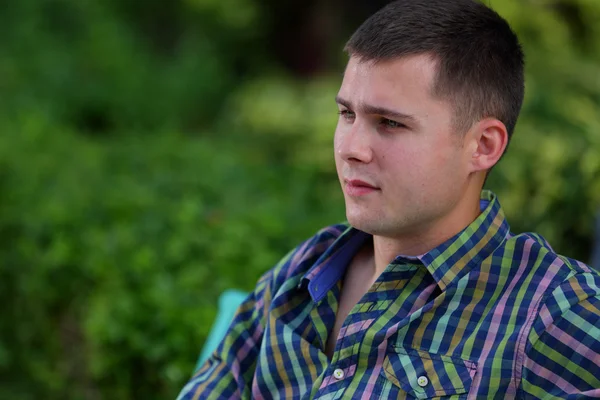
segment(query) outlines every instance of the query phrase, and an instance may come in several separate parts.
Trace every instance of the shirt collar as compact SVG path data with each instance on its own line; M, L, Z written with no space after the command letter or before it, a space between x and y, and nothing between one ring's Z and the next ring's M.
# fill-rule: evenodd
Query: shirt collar
M408 256L398 255L391 264L420 261L427 269L442 290L465 274L488 257L506 238L509 232L509 227L496 195L490 191L484 190L481 194L480 202L481 214L468 226L453 237L425 254L418 256ZM314 301L320 301L326 294L342 277L351 259L371 235L349 226L319 258L303 277L297 287L308 288L310 294Z
M473 222L455 236L418 258L426 267L438 284L441 290L445 290L445 288L462 277L474 267L486 259L505 241L509 231L509 226L496 195L490 191L484 190L481 194L480 207L482 212Z
M348 265L352 258L364 243L372 236L349 226L319 258L303 277L298 286L300 288L307 288L313 300L316 302L320 301L327 293L342 277Z

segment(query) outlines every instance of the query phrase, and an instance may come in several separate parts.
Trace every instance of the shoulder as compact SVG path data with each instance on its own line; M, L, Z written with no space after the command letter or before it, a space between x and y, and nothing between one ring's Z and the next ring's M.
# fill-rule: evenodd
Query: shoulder
M548 243L541 235L534 233L525 233L509 237L506 242L505 251L512 254L513 263L518 263L518 269L523 272L523 277L530 281L529 295L536 294L539 300L537 311L537 317L533 323L529 346L548 328L567 314L580 313L589 311L600 317L600 309L586 306L582 308L582 304L598 304L600 297L600 275L598 271L578 260L556 253Z
M524 356L521 374L522 379L520 389L523 395L539 398L554 397L567 398L571 394L591 394L590 389L600 387L600 365L597 361L600 355L600 273L580 261L555 253L539 236L523 235L519 240L539 249L539 256L529 261L527 267L535 270L537 265L541 265L539 274L534 275L536 284L544 288L543 295L525 341Z
M531 305L536 304L534 308L538 312L537 329L544 329L550 321L560 317L567 309L587 299L600 296L600 275L597 271L580 261L556 253L548 243L541 235L534 233L525 233L517 235L510 235L501 248L503 263L510 263L512 274L519 280L519 285L527 295L532 301Z
M502 247L505 254L510 253L514 262L527 269L530 274L535 274L542 275L546 281L551 281L555 284L550 286L555 286L569 279L574 276L584 275L599 276L598 272L584 263L575 259L564 256L555 252L551 246L545 238L539 234L530 232L514 235L510 235Z

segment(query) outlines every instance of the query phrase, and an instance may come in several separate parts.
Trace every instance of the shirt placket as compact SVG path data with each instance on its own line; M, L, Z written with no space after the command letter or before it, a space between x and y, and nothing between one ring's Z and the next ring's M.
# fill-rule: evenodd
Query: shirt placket
M340 330L340 336L337 341L331 362L323 374L323 379L315 398L332 392L331 385L335 385L336 398L350 385L357 370L357 364L361 346L369 329L387 310L394 301L397 294L398 287L402 287L413 278L416 265L389 265L369 290L351 310Z

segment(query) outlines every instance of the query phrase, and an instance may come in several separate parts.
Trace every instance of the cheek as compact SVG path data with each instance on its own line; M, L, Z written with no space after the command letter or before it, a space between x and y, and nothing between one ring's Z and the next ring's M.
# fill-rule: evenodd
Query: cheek
M336 158L337 159L341 152L341 148L343 140L343 130L340 126L340 122L339 121L334 132L333 143L334 154Z
M334 135L333 148L336 159L341 152L340 149L341 148L340 143L341 142L337 133Z
M340 133L338 129L336 129L334 136L333 144L334 160L336 170L340 179L344 168L344 161L342 155L342 138Z
M337 156L339 153L340 144L340 140L339 127L336 127L333 138L333 146L334 154L337 158Z
M374 153L378 155L378 159L380 166L380 170L393 178L402 178L413 173L412 171L421 169L421 164L425 161L420 151L407 144L401 143L391 143L387 141L379 141L374 149Z
M436 186L448 184L448 175L450 175L455 163L452 156L439 150L434 146L421 146L397 145L391 146L388 144L381 146L379 154L380 154L381 171L385 173L388 181L400 183L399 189L405 190L407 186L424 188L431 185Z
M456 190L462 187L462 178L464 175L464 166L461 159L461 154L454 149L450 151L439 151L433 159L432 157L430 166L431 172L431 178L435 183L436 186L446 191L451 191Z

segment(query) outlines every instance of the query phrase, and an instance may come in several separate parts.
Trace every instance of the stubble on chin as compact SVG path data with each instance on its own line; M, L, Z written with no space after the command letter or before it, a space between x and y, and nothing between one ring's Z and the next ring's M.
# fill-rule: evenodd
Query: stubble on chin
M346 218L351 226L366 233L373 235L385 235L394 230L395 223L390 219L385 217L379 210L350 210L347 208Z

